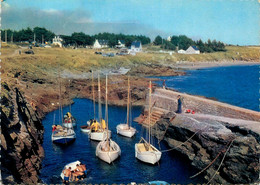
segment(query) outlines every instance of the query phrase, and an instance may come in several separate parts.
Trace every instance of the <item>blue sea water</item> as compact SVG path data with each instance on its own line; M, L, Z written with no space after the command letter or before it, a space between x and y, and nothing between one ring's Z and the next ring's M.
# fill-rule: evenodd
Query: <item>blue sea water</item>
M218 67L187 71L187 75L183 76L177 76L161 77L159 78L166 81L166 86L173 88L181 92L184 92L189 94L198 95L214 98L222 102L229 103L229 104L249 109L259 111L260 85L259 77L260 65L252 65L250 66L240 66ZM156 82L162 87L162 81Z
M77 137L74 143L68 146L60 146L52 143L51 138L51 133L54 115L58 123L58 110L52 112L46 115L43 123L45 130L43 146L45 151L45 157L42 164L42 168L40 177L44 183L61 183L61 180L59 176L64 166L68 163L78 160L86 164L87 168L90 169L90 175L81 183L106 183L110 184L115 183L124 183L126 184L131 182L146 183L149 181L160 180L175 183L179 183L184 184L201 182L201 179L190 179L189 177L197 172L185 160L182 156L173 152L169 152L163 153L159 165L152 166L141 162L136 159L134 147L135 143L139 142L141 136L145 136L145 131L141 126L134 122L132 124L138 131L135 137L131 138L126 138L116 134L116 125L126 121L126 107L109 106L109 128L112 132L112 139L118 143L121 149L122 153L120 158L110 165L102 161L95 156L95 152L98 142L90 141L87 134L80 131L80 126L85 124L87 120L91 119L93 115L93 104L91 100L85 99L75 99L72 108L72 112L78 123L78 125L75 129L76 134ZM133 107L132 112L132 118L139 116L141 112L142 107ZM160 145L162 150L168 148L162 141ZM64 114L69 110L69 107L64 107ZM157 141L154 141L155 144L158 148ZM103 116L104 114L104 105L103 107ZM96 103L96 109L98 106Z
M72 106L72 114L77 118L78 125L75 129L77 136L76 141L72 144L64 147L53 144L51 140L51 127L53 123L54 113L56 116L56 124L58 121L58 110L48 113L43 121L45 130L43 146L45 151L45 157L42 164L42 168L40 177L44 183L61 183L60 174L64 166L68 163L78 160L86 164L90 172L89 176L81 183L106 183L110 184L115 183L128 183L132 182L145 183L149 181L160 180L172 183L188 184L189 183L202 183L201 179L190 179L189 177L197 172L190 165L183 157L174 152L163 153L159 165L152 166L141 162L136 159L134 153L134 147L135 143L139 142L141 136L145 135L144 130L141 126L133 122L132 124L138 131L135 137L131 138L126 138L116 134L116 125L126 121L126 107L109 106L109 128L112 132L112 139L118 143L122 151L121 157L116 161L110 165L102 161L95 156L95 152L98 142L88 140L88 135L80 131L80 126L85 124L87 120L93 118L93 104L91 100L85 99L74 99L75 103ZM239 66L212 68L197 70L187 71L187 75L174 77L160 77L166 80L166 85L176 89L181 92L209 97L213 97L223 102L254 110L259 111L259 65L257 66ZM132 118L137 117L141 112L142 107L134 107L132 110ZM160 146L162 150L167 148L166 144L161 142ZM68 111L70 107L64 107L64 114ZM158 81L158 85L162 85L162 81ZM103 107L103 116L104 114L104 105ZM96 103L96 110L98 106Z

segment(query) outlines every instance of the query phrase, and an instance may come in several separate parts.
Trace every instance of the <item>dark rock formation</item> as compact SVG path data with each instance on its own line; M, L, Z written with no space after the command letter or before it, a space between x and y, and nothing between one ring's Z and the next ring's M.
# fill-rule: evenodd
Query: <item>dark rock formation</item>
M44 151L41 145L43 141L43 135L44 129L38 116L34 109L27 103L25 99L21 93L17 88L13 89L9 88L7 83L2 83L1 98L1 136L1 164L2 180L4 184L10 183L14 181L18 183L34 184L40 182L38 175L41 167L41 161L44 155Z
M204 177L206 183L214 176L226 152L226 155L222 164L218 172L212 180L211 183L255 183L259 178L260 168L260 164L259 160L260 156L260 148L258 140L257 142L258 133L249 132L246 128L237 126L238 128L234 129L226 122L222 122L211 119L195 119L188 114L177 115L171 112L162 117L153 128L156 136L159 140L161 139L167 142L170 148L174 148L173 151L180 153L188 159L194 167L198 169L198 172L207 166L217 157L214 163L201 174L199 175ZM231 145L229 150L227 151L229 145Z

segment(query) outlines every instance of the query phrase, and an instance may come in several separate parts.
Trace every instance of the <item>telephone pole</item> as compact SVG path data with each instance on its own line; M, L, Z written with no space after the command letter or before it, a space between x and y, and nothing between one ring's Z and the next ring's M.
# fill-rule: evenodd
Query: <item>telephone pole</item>
M5 30L5 41L7 44L7 30Z
M13 43L13 34L12 32L11 39L11 43Z
M44 35L42 35L42 44L44 44Z

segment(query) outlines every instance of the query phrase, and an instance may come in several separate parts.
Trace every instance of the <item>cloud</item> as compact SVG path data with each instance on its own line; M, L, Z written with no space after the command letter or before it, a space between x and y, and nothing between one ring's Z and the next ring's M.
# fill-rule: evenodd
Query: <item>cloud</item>
M37 26L46 28L52 31L56 34L64 34L69 35L74 32L83 32L91 35L103 32L117 33L130 34L134 34L138 35L140 34L148 36L153 38L159 34L162 35L169 36L160 30L155 29L150 26L138 23L137 21L131 21L109 22L94 22L91 18L90 13L84 10L80 9L73 11L68 10L46 9L41 10L41 9L30 8L22 9L10 7L3 9L2 15L2 28L4 29L8 28L18 30L29 27L33 28Z

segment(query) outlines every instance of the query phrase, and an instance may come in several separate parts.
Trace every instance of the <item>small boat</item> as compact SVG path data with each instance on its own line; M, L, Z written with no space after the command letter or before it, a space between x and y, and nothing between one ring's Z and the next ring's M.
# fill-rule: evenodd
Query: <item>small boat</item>
M135 157L141 161L146 162L144 163L154 164L158 162L160 160L161 156L162 153L159 150L149 143L143 138L142 138L140 142L136 144L135 145ZM143 143L141 142L142 140L143 142Z
M64 115L63 122L64 123L63 126L67 128L72 128L76 126L76 119L77 118L73 117L71 107L71 103L69 106L69 112L68 112ZM69 97L69 93L70 93L68 89L68 95ZM70 85L70 79L69 81L69 87Z
M64 121L63 119L64 125L63 123L64 127L68 128L72 128L76 126L76 120L72 115L70 112L66 112L68 113L64 115Z
M107 127L106 128L107 138L99 143L96 148L96 156L102 160L108 163L109 164L111 163L118 158L121 154L121 150L119 146L116 142L111 140L108 136L109 136L108 129L108 111L107 94L107 75L106 78L106 117L105 115Z
M119 146L116 142L112 141L112 139L108 139L100 142L99 143L96 148L96 156L100 158L102 160L108 163L109 164L118 158L121 154L121 150Z
M64 126L64 122L62 118L62 109L61 92L61 81L60 83L59 101L59 118L61 118L60 121L62 121L62 125L53 125L52 128L52 134L51 138L53 143L60 144L64 144L66 145L73 142L76 138L76 134L73 129L73 126L72 128L68 128ZM54 118L53 122L55 122L55 115L54 113Z
M66 165L65 166L63 170L71 168L70 170L73 172L74 171L76 171L77 167L77 165L79 165L82 163L79 161L74 161L76 162L72 162ZM87 170L83 173L85 174L77 177L79 179L83 179L87 177L87 173L90 171ZM60 175L60 177L61 177L63 181L65 181L64 176L64 175L63 171L62 171ZM71 179L70 182L72 182Z
M53 143L60 144L68 144L74 142L76 138L76 134L73 129L68 128L60 126L59 124L56 129L55 128L55 132L54 130L52 134L52 139Z
M90 127L96 127L96 129L90 129L89 133L89 137L91 140L100 141L101 141L108 137L109 139L111 136L111 131L109 130L106 131L106 124L104 120L102 118L101 101L101 95L100 80L99 73L98 76L98 94L99 100L98 98L99 108L99 121L98 123L95 119L94 122L95 123L92 123ZM93 125L94 124L96 125Z
M135 157L140 160L146 163L153 164L157 163L160 159L162 154L159 150L150 143L151 141L151 126L150 122L151 112L151 95L152 87L151 82L150 80L149 89L149 109L148 113L149 123L148 132L149 130L148 136L149 134L149 140L148 142L143 138L142 137L138 144L137 142L135 145Z
M121 124L117 125L116 130L117 128L117 134L119 134L126 137L131 137L136 133L136 129L130 126L129 121L129 120L130 104L129 106L130 102L130 89L129 76L128 78L128 94L127 109L127 123L125 124Z
M89 133L90 131L90 126L88 125L82 125L84 126L80 126L82 132Z
M151 181L147 183L150 185L169 185L171 184L165 181Z
M92 119L88 120L86 125L81 126L81 131L87 133L91 132L90 131L90 127L92 123L96 120L95 117L96 117L95 104L95 94L94 85L94 81L93 70L92 73L92 89L93 103L94 115L94 119Z

